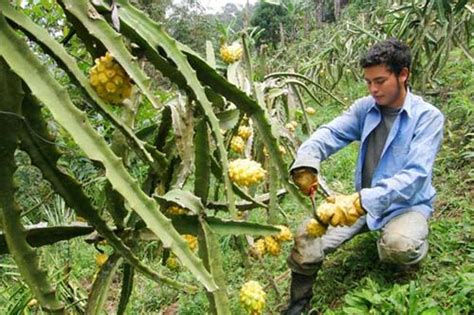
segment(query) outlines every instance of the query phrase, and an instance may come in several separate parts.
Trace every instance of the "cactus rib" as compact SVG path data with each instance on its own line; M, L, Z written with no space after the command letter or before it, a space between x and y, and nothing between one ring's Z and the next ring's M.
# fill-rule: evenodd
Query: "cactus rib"
M226 288L225 274L223 268L221 252L218 238L203 217L199 217L199 231L198 235L199 247L199 254L203 259L206 266L213 275L217 284L220 288L213 292L207 293L210 304L210 308L213 314L224 315L230 315L230 309L229 300Z
M13 176L16 169L14 154L17 147L18 134L21 126L16 119L7 118L0 116L0 131L2 135L0 138L0 158L2 162L0 169L0 214L2 225L9 251L18 266L19 270L29 287L44 309L48 312L56 314L64 314L64 305L56 299L55 291L48 281L46 271L40 268L38 257L35 250L29 245L26 239L26 232L20 220L20 216L21 210L14 199L15 187L14 188ZM2 96L2 102L0 102L0 110L7 112L19 114L23 97L22 83L19 77L10 71L9 67L3 58L3 54L0 51L0 93ZM6 22L0 12L0 30L5 28ZM6 42L2 39L2 47Z

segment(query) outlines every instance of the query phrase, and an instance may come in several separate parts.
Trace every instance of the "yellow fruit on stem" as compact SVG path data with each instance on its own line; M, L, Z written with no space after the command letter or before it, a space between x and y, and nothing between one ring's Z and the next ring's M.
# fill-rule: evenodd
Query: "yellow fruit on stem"
M122 67L118 64L108 51L106 55L96 59L95 64L89 71L89 82L99 96L105 101L116 104L131 96L132 85L129 77Z
M245 218L245 213L242 211L237 211L236 219L240 220L244 220Z
M175 256L172 255L168 257L166 261L166 266L171 270L175 271L179 270L180 266L180 264L178 260Z
M308 115L313 115L317 112L316 111L315 109L311 107L307 107L305 110Z
M108 259L108 255L104 253L99 253L101 254L96 255L95 261L97 266L100 267L101 267L105 264Z
M239 136L234 136L231 141L230 148L231 146L231 150L237 153L243 153L245 148L245 144L244 139Z
M171 215L180 215L187 214L188 211L187 210L176 205L174 205L167 208L166 212Z
M238 129L238 133L237 131L238 136L242 138L244 140L246 140L251 136L252 132L252 128L248 126L241 125Z
M279 225L278 228L280 228L281 232L276 236L274 236L275 240L279 242L290 241L292 241L293 237L293 236L289 228L285 226L281 225Z
M268 236L264 238L265 242L266 251L270 254L274 256L278 256L280 254L281 250L280 244L271 236Z
M256 281L251 280L245 283L242 287L240 291L240 302L243 308L250 314L254 315L258 315L262 314L265 306L265 302L266 294L260 284Z
M34 298L30 300L27 305L29 307L27 308L32 308L38 306L38 302L37 299Z
M296 125L290 122L291 123L288 123L284 126L289 130L287 131L294 132L295 132L297 124Z
M237 42L235 42L230 45L224 44L220 47L220 55L222 59L225 63L229 64L233 63L237 61L241 58L243 51L242 46Z
M255 161L247 159L237 159L229 162L229 176L231 180L239 185L244 186L249 186L258 183L264 179L266 173L261 166L261 164Z
M253 244L252 249L252 253L256 255L257 257L261 257L265 255L266 251L265 239L259 239Z
M279 145L278 148L279 153L282 155L286 155L287 152L284 146L283 145ZM263 153L265 157L269 157L269 155L268 151L265 146L263 149Z
M189 248L193 251L198 248L198 241L196 236L188 234L186 234L182 236L186 241L188 244Z
M285 147L281 145L279 145L279 150L280 154L285 155L287 153Z

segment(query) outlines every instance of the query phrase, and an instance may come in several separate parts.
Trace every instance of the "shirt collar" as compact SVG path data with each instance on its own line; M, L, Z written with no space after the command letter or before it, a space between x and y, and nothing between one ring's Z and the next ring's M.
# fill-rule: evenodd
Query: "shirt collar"
M413 96L409 88L407 88L407 93L405 97L404 102L401 109L400 108L400 113L402 112L406 112L408 116L408 117L412 117L412 106L413 102L412 100ZM375 100L371 97L372 99L372 103L370 107L368 108L367 112L368 112L374 109L379 112L379 109L377 108Z

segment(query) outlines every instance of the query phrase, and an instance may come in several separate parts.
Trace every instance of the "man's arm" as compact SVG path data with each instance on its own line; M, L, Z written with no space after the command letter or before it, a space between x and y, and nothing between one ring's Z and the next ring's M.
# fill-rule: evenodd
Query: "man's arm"
M363 110L360 101L357 101L346 111L340 116L331 121L329 124L321 126L317 131L312 134L310 138L303 143L298 150L296 159L291 167L290 171L300 168L311 168L319 172L320 168L320 162L326 159L331 155L355 140L360 140L362 131L361 110Z
M428 176L431 176L434 161L442 140L444 119L443 115L438 111L432 111L424 114L416 128L414 137L410 145L409 153L409 157L403 169L392 177L377 182L374 187L363 189L360 192L362 206L372 217L377 218L382 217L384 212L392 203L410 200L419 191L426 181Z

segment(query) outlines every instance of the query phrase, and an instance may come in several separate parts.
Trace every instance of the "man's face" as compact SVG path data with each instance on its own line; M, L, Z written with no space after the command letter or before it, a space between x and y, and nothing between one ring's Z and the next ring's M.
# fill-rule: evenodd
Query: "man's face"
M365 68L364 69L364 77L370 93L378 104L382 106L399 107L403 105L404 98L406 94L406 90L404 84L408 77L408 69L404 68L398 76L391 72L386 65L377 65Z

